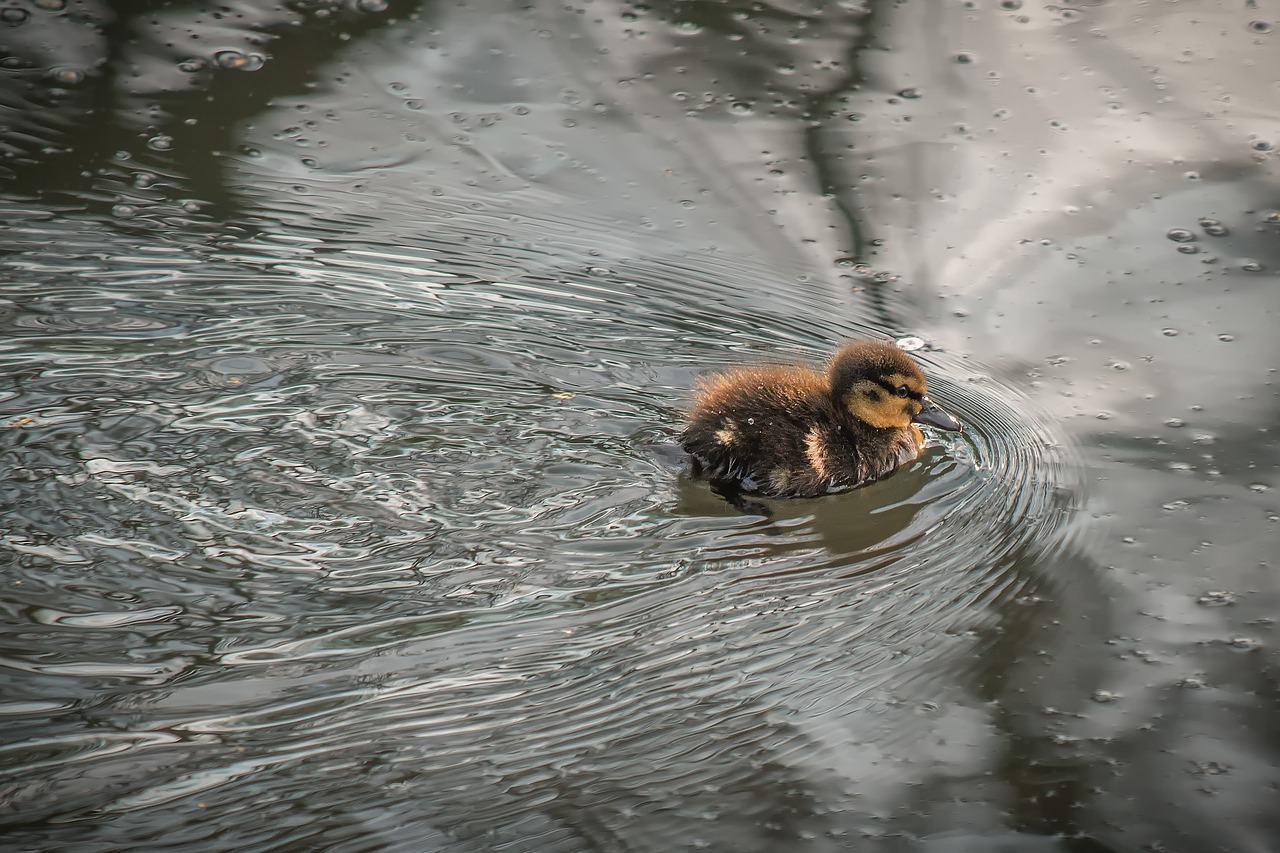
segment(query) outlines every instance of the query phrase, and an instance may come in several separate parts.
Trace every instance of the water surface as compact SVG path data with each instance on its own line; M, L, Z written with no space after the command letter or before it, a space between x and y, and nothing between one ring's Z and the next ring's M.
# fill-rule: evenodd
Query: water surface
M1267 850L1277 842L1274 624L1277 208L1274 25L1263 10L1216 3L1052 8L1014 2L786 7L364 3L202 8L160 3L136 14L48 1L5 19L4 256L0 260L0 458L4 467L1 830L10 849L383 850ZM842 338L918 335L933 395L967 424L889 480L839 497L733 507L687 473L676 439L697 376L731 364L819 359Z

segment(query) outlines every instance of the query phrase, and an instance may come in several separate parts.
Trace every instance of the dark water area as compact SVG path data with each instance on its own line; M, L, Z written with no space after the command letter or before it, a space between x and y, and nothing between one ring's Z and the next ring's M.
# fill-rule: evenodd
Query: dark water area
M1267 2L973 2L552 4L359 2L117 3L33 0L0 8L0 844L5 850L388 851L1264 851L1280 849L1280 662L1277 658L1280 308L1280 9ZM966 423L891 478L843 496L733 506L688 473L676 438L698 377L733 364L820 359L841 339L917 336L932 395Z

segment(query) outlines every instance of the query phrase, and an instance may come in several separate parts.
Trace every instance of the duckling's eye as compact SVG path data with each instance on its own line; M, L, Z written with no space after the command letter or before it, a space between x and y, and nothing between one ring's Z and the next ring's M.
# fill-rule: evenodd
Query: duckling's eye
M903 385L897 387L895 392L897 396L901 398L905 398L909 396L909 390L907 386Z

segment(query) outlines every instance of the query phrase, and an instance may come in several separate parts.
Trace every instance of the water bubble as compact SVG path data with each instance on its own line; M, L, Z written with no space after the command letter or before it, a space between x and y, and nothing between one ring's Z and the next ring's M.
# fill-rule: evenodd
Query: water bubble
M1194 244L1186 243L1181 245L1177 246L1177 250L1181 253L1186 254L1195 254L1201 251L1200 247Z
M970 52L962 51L953 55L953 61L958 64L967 65L974 64L978 61L976 55Z
M1235 594L1224 590L1211 590L1204 593L1196 598L1196 603L1201 606L1208 607L1215 607L1234 605L1238 597Z
M923 94L921 90L915 87L908 87L898 91L899 96L905 99L917 99L921 98Z
M1197 181L1201 179L1201 174L1197 171L1192 170L1184 173L1184 178L1193 181Z
M1257 20L1249 22L1248 30L1258 33L1265 34L1270 33L1273 29L1273 25L1269 22Z
M1121 696L1111 691L1099 689L1094 691L1091 695L1091 699L1095 702L1104 704L1116 702Z
M1019 0L1004 0L1000 3L1001 9L1012 11L1022 9L1023 3Z
M65 9L66 5L66 0L34 0L34 5L38 8L48 11L61 11Z
M898 348L908 352L916 351L924 348L926 344L922 338L914 336L908 336L896 340L895 344Z
M1162 509L1172 512L1186 510L1190 505L1188 502L1183 500L1174 500L1162 504Z
M162 151L167 151L172 149L173 145L173 141L172 137L165 135L157 135L147 140L147 146L153 150Z
M1249 487L1252 491L1260 493L1270 490L1268 485L1261 483L1252 483Z
M133 184L135 187L144 189L150 187L155 183L157 176L148 172L139 172L134 175Z
M674 28L677 34L687 36L692 36L701 34L705 28L693 21L680 21L675 24Z
M1250 144L1254 150L1261 151L1272 151L1273 145L1270 141L1264 140L1256 140Z
M1280 211L1271 211L1264 215L1263 220L1264 222L1273 223L1280 223Z
M1227 228L1221 221L1211 218L1203 217L1199 219L1198 223L1207 235L1218 237L1227 235L1229 233Z
M262 55L254 53L247 54L237 50L228 49L217 51L214 55L214 62L222 68L243 71L255 71L265 66L265 59Z
M1244 651L1249 651L1259 648L1261 644L1258 640L1249 637L1237 636L1228 640L1227 644L1233 648Z
M1180 228L1172 228L1167 233L1167 238L1175 242L1182 243L1190 242L1196 240L1196 235L1188 229Z
M386 11L389 5L387 0L357 0L355 6L358 11L369 13L380 13Z
M1162 334L1167 337L1172 337L1176 336L1180 334L1180 330L1173 328L1162 328Z
M7 7L0 10L0 22L12 26L17 26L22 24L29 18L30 13L23 9L12 7Z
M1263 270L1263 265L1258 261L1251 259L1245 259L1240 262L1240 268L1245 271L1252 272L1259 272Z
M113 206L112 211L113 216L123 219L128 219L134 217L137 212L135 208L126 204L118 204Z
M1231 342L1235 340L1234 335L1225 333L1217 335L1217 339L1222 342Z
M61 85L76 85L84 81L86 75L84 71L80 69L71 67L57 67L49 70L47 76L53 81Z

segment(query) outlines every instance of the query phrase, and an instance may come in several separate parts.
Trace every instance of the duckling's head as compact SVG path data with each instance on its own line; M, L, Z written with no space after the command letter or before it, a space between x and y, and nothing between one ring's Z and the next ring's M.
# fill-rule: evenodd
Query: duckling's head
M902 350L891 344L879 341L861 341L848 344L836 351L829 364L828 376L835 402L857 420L877 429L907 429L914 423L920 423L951 431L960 431L961 423L928 399L926 379L916 362Z

